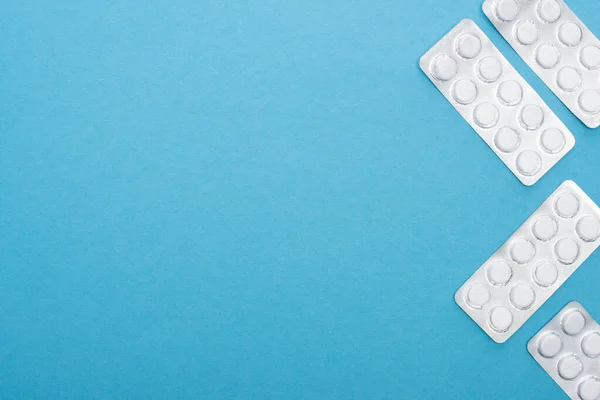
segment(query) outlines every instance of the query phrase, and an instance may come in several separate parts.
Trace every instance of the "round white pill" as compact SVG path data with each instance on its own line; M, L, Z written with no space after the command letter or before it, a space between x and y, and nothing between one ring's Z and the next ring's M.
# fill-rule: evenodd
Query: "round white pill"
M556 21L560 18L562 10L560 4L555 0L541 0L539 4L537 9L539 17L545 22L552 23Z
M554 247L554 251L557 258L562 264L569 265L574 263L577 259L579 255L579 245L573 239L569 238L563 238L556 243Z
M467 59L471 59L475 57L480 53L481 49L481 41L477 35L470 33L465 33L458 38L456 48L458 54L462 57Z
M571 22L563 23L559 29L559 39L565 46L570 47L578 46L582 39L582 31L580 27L575 23Z
M543 132L540 138L540 145L544 151L550 154L556 154L563 150L566 143L566 139L563 133L558 129L554 128L550 128Z
M555 333L549 333L544 335L539 339L537 348L540 355L541 355L545 358L552 358L559 354L562 351L563 345L562 339Z
M496 134L494 138L494 143L497 148L504 153L510 153L516 150L520 143L520 137L516 130L509 127L502 127Z
M492 309L489 315L489 322L492 329L497 332L500 333L506 332L509 329L513 322L513 317L512 313L508 308L501 306Z
M580 95L579 100L579 105L584 112L591 114L596 114L600 112L600 92L596 90L586 90Z
M509 106L513 106L518 104L522 101L523 91L521 85L517 82L513 80L509 80L501 83L498 89L497 96L501 102L505 105Z
M508 22L514 20L517 16L519 12L519 6L516 0L498 0L496 4L496 15L502 20Z
M467 293L467 303L473 308L477 309L481 309L490 301L491 295L490 291L487 287L482 284L475 284L470 287Z
M523 310L529 309L535 301L535 293L532 287L526 284L519 284L511 289L509 297L511 304L518 309Z
M525 264L532 260L535 255L535 247L532 242L526 239L517 239L512 245L510 249L510 253L511 257L516 263L521 264Z
M498 286L503 286L507 284L511 278L513 273L511 268L509 264L504 261L499 261L490 265L487 270L487 277L491 284Z
M594 46L587 46L581 50L580 55L580 61L582 65L591 70L596 69L600 67L600 47Z
M596 400L600 399L600 378L591 376L586 378L579 384L578 391L578 395L581 400Z
M534 235L538 240L543 241L547 241L551 239L556 235L558 228L557 221L553 217L549 216L542 216L534 222L532 229Z
M571 336L575 336L582 332L586 324L586 320L584 316L580 311L576 310L572 310L567 313L562 317L561 322L561 328L567 335Z
M434 59L432 70L432 75L437 79L441 81L447 81L453 78L456 74L458 70L458 64L454 59L447 55L440 55Z
M541 169L542 161L540 155L536 152L532 150L525 150L518 155L516 162L516 167L520 173L526 176L532 176L538 173Z
M491 103L487 102L479 104L475 109L474 112L474 119L477 125L483 128L490 128L496 125L499 116L499 112L497 107Z
M526 45L530 45L534 43L538 40L539 36L539 30L536 24L532 21L527 20L522 22L517 26L516 31L516 37L519 43Z
M570 193L564 193L559 196L556 200L554 206L556 213L560 216L564 218L571 218L575 216L579 210L579 200L574 194Z
M532 104L524 106L521 111L520 116L520 120L521 124L525 129L530 130L536 130L540 128L544 121L544 112L540 106Z
M585 216L578 221L576 226L576 230L579 236L583 241L588 242L593 242L597 240L600 236L600 221L597 217L591 216Z
M550 69L556 66L560 60L560 52L556 46L546 43L539 46L536 51L535 57L537 62L542 68L546 69Z
M539 264L534 271L534 279L537 284L542 287L548 287L553 285L556 281L558 277L559 272L556 266L552 263L548 261L544 261Z
M477 96L477 88L476 84L472 81L468 79L459 79L453 86L452 91L452 95L455 100L460 104L465 105L471 104L475 100Z
M557 83L560 88L565 91L570 92L575 91L581 84L582 78L580 72L576 69L572 67L564 67L557 73Z
M566 380L571 380L577 377L581 373L583 369L583 365L580 359L575 355L571 354L563 357L558 364L558 372L561 377Z
M584 337L581 344L581 347L583 351L588 357L593 358L600 356L600 332L592 332Z
M478 66L478 75L482 81L490 83L494 82L499 79L502 74L502 66L501 61L494 57L491 56L483 58L479 63Z

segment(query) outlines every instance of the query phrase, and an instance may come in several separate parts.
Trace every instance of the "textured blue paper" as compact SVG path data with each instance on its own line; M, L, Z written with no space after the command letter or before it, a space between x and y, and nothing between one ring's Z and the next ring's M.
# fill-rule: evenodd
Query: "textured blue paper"
M596 252L552 298L504 345L495 344L453 303L454 292L563 180L572 179L600 203L600 130L587 130L509 47L483 15L480 0L362 1L196 1L188 0L4 1L0 36L0 398L339 399L558 399L566 397L526 351L527 340L570 300L579 300L596 319L600 318L600 253ZM575 149L532 188L523 187L417 67L419 57L464 17L474 19L577 137ZM600 36L599 1L570 0L571 8Z

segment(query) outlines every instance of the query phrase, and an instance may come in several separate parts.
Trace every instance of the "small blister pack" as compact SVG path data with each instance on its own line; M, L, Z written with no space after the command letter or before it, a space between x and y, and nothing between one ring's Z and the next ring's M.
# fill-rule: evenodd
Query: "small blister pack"
M465 18L420 59L420 67L441 92L486 143L523 184L530 186L534 184L568 152L573 148L576 139L533 89L517 72L501 54L479 27L471 20Z
M573 181L565 181L530 217L460 288L455 295L455 302L496 342L503 343L515 333L540 306L563 284L600 244L600 209Z
M543 328L530 340L527 347L530 354L564 391L571 399L592 400L600 400L600 326L578 302L571 302L565 307Z
M523 59L567 107L584 123L591 128L600 127L600 42L586 26L571 10L563 0L485 0L483 7L484 12L496 28Z

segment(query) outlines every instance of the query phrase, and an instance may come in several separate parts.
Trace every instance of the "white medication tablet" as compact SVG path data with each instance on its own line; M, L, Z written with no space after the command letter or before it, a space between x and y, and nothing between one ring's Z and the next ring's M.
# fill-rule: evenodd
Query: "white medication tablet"
M573 181L566 181L560 186L458 290L455 295L455 302L497 343L502 343L509 339L533 314L581 265L600 245L600 209ZM585 314L574 312L565 316L560 326L561 335L578 335L587 329ZM600 351L600 337L592 336L587 343L586 349L590 355ZM544 346L543 354L548 357L558 345L553 337ZM565 361L563 372L567 376L577 368Z
M571 399L596 400L600 398L600 360L596 357L600 356L600 326L578 302L571 302L565 307L544 327L528 342L528 350L531 355Z
M479 27L472 20L466 19L460 22L421 58L420 67L439 90L502 161L524 185L532 186L573 148L576 139L533 89L516 71L501 54ZM498 12L506 19L518 14L519 5L517 0L503 0ZM569 88L579 85L569 71L565 71L561 77L561 83ZM587 96L581 100L589 110L594 107L594 96ZM534 29L529 25L525 25L523 35L527 38L528 30Z
M483 11L496 28L523 59L569 109L585 124L592 129L600 126L600 41L572 11L563 0L484 0Z

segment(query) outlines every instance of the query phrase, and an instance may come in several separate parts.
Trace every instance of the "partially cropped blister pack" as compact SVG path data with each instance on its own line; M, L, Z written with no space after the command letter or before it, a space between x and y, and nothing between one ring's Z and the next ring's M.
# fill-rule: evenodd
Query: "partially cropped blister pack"
M571 133L536 93L501 54L479 27L471 20L465 18L420 59L420 67L440 91L520 181L527 186L533 185L567 153L574 147L575 139Z
M578 302L571 302L529 341L528 350L531 355L565 392L571 399L592 400L600 399L600 326Z
M495 342L502 343L512 336L527 320L574 272L600 244L600 209L573 181L565 181L504 244L469 278L455 294L455 301Z
M576 116L590 128L600 127L600 41L572 11L563 0L485 0L483 7L484 12L498 30L515 50L547 85Z

